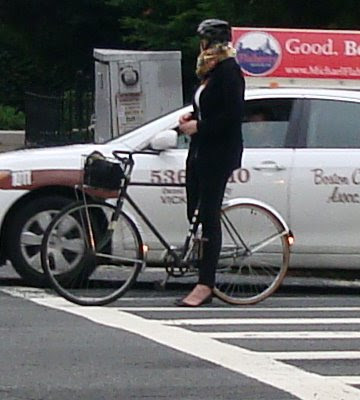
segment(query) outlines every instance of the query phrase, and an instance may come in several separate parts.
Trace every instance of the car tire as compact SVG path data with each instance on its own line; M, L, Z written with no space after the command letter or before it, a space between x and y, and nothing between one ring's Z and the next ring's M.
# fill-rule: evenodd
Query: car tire
M10 221L7 233L7 247L9 258L14 268L27 284L40 287L46 285L46 278L41 266L40 251L42 238L46 228L52 217L60 210L69 204L73 199L60 196L47 196L43 197L35 198L15 212Z

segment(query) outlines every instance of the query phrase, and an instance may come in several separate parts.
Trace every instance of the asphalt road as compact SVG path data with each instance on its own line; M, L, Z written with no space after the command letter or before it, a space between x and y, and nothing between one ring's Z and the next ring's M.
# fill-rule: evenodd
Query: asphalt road
M75 306L44 290L22 286L20 281L11 276L2 277L0 272L1 323L0 328L0 400L70 400L185 399L278 400L302 399L311 400L351 400L360 398L360 296L343 284L342 296L338 294L340 282L335 290L328 289L328 294L301 293L301 284L288 285L286 290L255 306L247 307L231 307L215 300L211 306L190 310L173 307L174 299L185 293L189 285L171 285L163 292L153 291L150 279L144 279L137 288L109 307L89 308ZM296 288L292 294L289 287Z

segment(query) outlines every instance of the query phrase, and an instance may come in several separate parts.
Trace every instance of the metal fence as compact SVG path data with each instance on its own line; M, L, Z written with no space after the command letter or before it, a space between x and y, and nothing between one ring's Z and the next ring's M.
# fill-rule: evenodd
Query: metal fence
M48 94L29 92L25 92L25 141L27 146L45 146L76 143L84 143L93 141L94 131L93 121L94 109L94 96L93 81L79 76L72 87L64 89L60 94Z

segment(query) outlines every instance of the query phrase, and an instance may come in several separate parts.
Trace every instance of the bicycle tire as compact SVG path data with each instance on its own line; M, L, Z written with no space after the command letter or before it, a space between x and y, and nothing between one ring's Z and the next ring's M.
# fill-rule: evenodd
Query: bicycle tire
M117 221L112 226L113 230L109 229L111 217L115 209L111 204L100 202L92 202L85 204L82 200L68 205L56 215L47 228L42 241L41 250L41 257L42 267L52 288L62 297L75 304L86 306L97 306L109 304L124 294L135 281L143 265L144 259L143 245L140 233L132 219L122 211ZM67 274L68 280L60 279L68 269Z
M284 279L289 266L290 250L289 240L290 232L283 220L269 207L259 202L243 201L235 202L224 206L221 213L222 227L222 247L216 277L216 285L214 289L214 295L225 302L237 305L248 305L257 303L272 295L279 287Z

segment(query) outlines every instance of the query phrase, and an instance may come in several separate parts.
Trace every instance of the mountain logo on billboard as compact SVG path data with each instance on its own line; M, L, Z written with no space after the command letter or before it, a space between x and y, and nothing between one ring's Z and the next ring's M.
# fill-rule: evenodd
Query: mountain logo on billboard
M236 58L244 73L254 76L259 76L268 75L276 69L280 63L281 59L281 47L278 41L271 35L266 32L249 32L241 36L235 44L236 52Z

